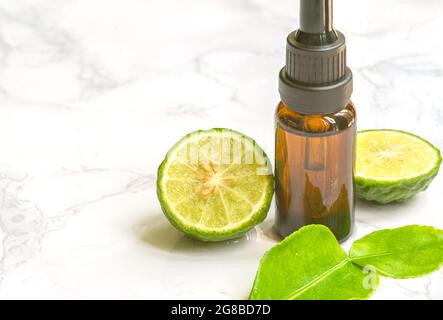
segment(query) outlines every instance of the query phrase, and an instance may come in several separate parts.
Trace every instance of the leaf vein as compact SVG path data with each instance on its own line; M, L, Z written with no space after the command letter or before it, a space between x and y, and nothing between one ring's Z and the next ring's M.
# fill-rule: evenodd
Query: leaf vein
M433 247L433 243L428 243L426 244L412 247L402 248L396 250L371 254L352 257L351 258L352 262L353 261L361 259L365 259L379 257L401 253L403 253L406 251L410 251L418 249L423 249L427 247Z
M320 274L315 278L310 281L301 287L291 294L286 298L283 300L295 300L295 298L310 289L333 273L351 261L347 258L342 261L336 265Z

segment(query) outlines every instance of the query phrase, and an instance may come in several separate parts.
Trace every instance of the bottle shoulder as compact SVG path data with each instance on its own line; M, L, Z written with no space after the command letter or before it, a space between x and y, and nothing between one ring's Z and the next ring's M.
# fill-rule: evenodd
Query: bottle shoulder
M356 118L356 111L352 102L350 102L341 110L333 114L321 115L308 115L299 113L291 109L282 102L280 102L276 109L275 115L276 125L283 127L283 129L290 131L297 131L307 133L331 133L347 129L355 126Z

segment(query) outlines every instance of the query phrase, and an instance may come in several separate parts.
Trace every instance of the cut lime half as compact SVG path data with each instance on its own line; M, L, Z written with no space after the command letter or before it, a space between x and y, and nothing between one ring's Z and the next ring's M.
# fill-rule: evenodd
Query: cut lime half
M439 150L429 142L415 135L402 131L386 129L382 130L367 130L358 132L357 139L356 184L357 196L364 199L384 203L389 203L395 201L403 201L426 189L437 174L442 160Z
M157 193L164 214L175 227L192 237L206 241L220 241L238 237L265 219L269 209L273 194L273 179L270 161L262 149L250 138L238 132L227 129L212 129L205 131L195 131L185 136L170 149L158 170L157 185Z

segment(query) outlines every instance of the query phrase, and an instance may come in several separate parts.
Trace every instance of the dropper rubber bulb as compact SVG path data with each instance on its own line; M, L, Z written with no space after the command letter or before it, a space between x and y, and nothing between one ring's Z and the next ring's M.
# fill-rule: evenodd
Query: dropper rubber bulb
M333 31L332 10L332 0L301 0L300 5L300 30L306 33L314 33L312 34L327 33Z

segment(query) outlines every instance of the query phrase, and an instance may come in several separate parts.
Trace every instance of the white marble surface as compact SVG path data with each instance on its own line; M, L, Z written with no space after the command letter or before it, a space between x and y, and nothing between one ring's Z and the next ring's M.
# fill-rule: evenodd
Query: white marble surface
M244 298L248 295L260 257L275 241L270 234L274 211L270 211L268 220L241 240L210 245L189 240L173 229L162 215L155 193L156 170L167 149L184 134L193 130L214 127L231 127L252 136L272 155L273 151L273 111L278 100L277 74L284 61L285 35L297 26L297 0L227 0L74 0L0 0L0 298ZM439 0L335 0L335 26L347 35L350 66L355 78L353 99L359 112L359 128L399 128L420 134L443 149L443 63L441 33L443 2ZM356 233L344 246L348 248L352 240L377 229L416 223L443 227L443 177L441 173L427 191L405 204L380 207L358 203ZM397 281L384 279L374 299L443 299L443 270L423 278Z

